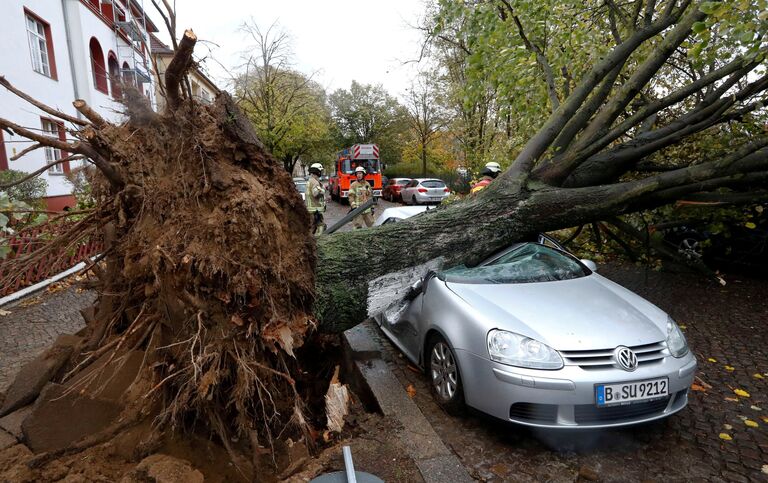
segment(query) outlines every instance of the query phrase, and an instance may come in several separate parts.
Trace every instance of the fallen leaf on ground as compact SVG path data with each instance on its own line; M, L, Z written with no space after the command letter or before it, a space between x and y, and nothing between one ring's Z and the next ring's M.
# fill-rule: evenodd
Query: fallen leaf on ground
M690 386L693 391L706 392L706 389L702 386L698 384L694 383Z
M412 384L409 384L406 388L407 393L410 398L414 398L416 394L416 390Z
M757 411L761 411L762 409L762 408L755 405L753 405L752 404L751 409Z
M739 399L737 398L725 397L725 400L731 402L739 402Z
M723 425L723 427L725 430L729 430L733 429L733 426L729 424L727 424L727 423Z
M750 396L750 395L747 391L740 389L735 389L734 392L737 395L742 397L749 398Z
M764 465L763 465L761 469L762 473L767 474L768 474L768 464Z
M0 309L0 316L5 316L11 314L11 312L9 311Z
M746 426L754 428L758 427L759 425L758 423L752 420L748 419L747 418L744 422Z
M407 368L410 370L416 373L420 374L423 372L420 370L416 367L408 363Z
M724 366L725 370L726 370L730 372L734 371L736 369L732 366L726 365Z
M768 417L764 416L760 418L762 419L762 421L767 424L768 424Z
M758 373L755 373L753 376L754 378L759 379L764 379L764 376Z
M732 438L729 434L725 433L720 433L719 436L720 439L727 441L731 441L732 439Z
M710 358L712 357L708 358L708 362L715 363L718 361L714 358Z
M678 325L679 328L683 330L687 329L687 326L685 325Z

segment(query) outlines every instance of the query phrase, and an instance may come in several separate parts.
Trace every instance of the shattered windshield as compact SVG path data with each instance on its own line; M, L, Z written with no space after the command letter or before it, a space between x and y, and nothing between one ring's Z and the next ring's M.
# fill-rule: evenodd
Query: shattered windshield
M574 279L588 275L589 271L574 259L554 249L535 243L524 243L504 254L498 258L480 266L469 268L462 265L439 273L440 278L448 282L470 284L497 284L528 283Z

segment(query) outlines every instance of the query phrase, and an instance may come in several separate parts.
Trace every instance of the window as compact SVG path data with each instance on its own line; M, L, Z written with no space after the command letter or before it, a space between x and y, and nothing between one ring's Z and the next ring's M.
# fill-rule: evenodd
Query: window
M38 17L25 9L25 17L28 39L33 70L37 72L53 79L57 79L51 32L49 24L43 21Z
M201 96L204 103L210 103L211 98L209 93L205 89L201 90Z
M122 66L123 82L127 85L131 85L135 86L135 78L133 72L130 67L130 65L125 61Z
M65 140L65 133L63 124L55 122L51 120L43 118L41 123L43 134L49 136L63 140ZM67 153L63 153L60 149L49 147L44 148L46 164L50 163L67 156ZM48 169L49 174L64 174L65 170L65 166L69 162L65 162L52 167Z
M114 53L110 52L108 56L108 62L109 78L112 97L115 99L120 99L122 95L120 83L121 78L119 65L116 57Z
M105 64L104 55L99 43L96 38L92 37L89 44L94 87L101 92L108 94L107 75Z

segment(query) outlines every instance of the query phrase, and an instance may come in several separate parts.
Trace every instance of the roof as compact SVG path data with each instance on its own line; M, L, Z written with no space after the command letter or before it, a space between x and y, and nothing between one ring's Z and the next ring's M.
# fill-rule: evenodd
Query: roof
M150 41L150 49L153 54L168 55L173 55L174 51L164 43L152 33L149 33Z

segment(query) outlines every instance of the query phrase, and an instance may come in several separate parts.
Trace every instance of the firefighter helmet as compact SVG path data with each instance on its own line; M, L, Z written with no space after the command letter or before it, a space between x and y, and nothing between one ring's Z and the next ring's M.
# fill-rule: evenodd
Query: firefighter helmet
M489 162L484 167L492 172L497 173L501 172L501 168L498 162Z
M319 176L322 172L324 168L323 168L322 164L318 163L313 163L309 168L309 172L312 174L316 174Z
M361 166L358 166L355 170L355 174L359 173L363 173L365 175L367 172L365 168Z

